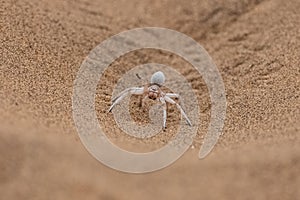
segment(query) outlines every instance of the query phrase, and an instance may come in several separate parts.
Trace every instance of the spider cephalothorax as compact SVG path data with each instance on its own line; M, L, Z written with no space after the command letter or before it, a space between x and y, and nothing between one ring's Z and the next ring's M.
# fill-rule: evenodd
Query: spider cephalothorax
M165 93L161 90L161 86L163 85L165 81L165 77L163 73L164 72L159 71L155 73L154 73L151 78L150 80L150 84L145 87L135 87L127 88L112 100L112 104L110 108L109 109L109 113L113 108L113 107L123 99L126 95L131 94L139 95L143 95L143 97L141 100L141 104L143 107L143 103L146 98L149 98L153 100L156 100L162 103L163 107L163 128L166 128L166 119L167 115L166 106L166 102L176 105L178 109L179 109L189 125L191 126L191 123L189 119L184 111L180 105L171 98L176 98L180 100L180 96L178 94L172 93Z

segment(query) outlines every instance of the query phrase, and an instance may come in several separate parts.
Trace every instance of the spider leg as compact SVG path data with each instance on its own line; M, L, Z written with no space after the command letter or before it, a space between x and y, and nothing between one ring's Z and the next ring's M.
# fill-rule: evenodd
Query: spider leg
M175 93L166 93L166 96L173 98L179 99L178 100L178 104L183 108L184 108L184 102L182 100L181 96L179 94Z
M144 87L130 87L132 88L128 88L123 91L112 100L112 104L109 109L108 112L110 112L116 104L120 102L123 98L129 94L131 94L140 95L144 93Z
M145 103L145 101L148 97L148 94L144 94L144 95L140 100L140 107L144 108L145 104L144 106Z
M172 97L180 99L180 95L175 93L166 93L165 95L169 97L174 98Z
M163 129L166 129L166 120L167 116L166 103L165 99L163 97L159 97L161 98L159 99L163 106Z
M166 93L166 96L173 98L177 98L179 103L179 106L180 104L182 108L184 105L180 95L175 93Z
M184 117L189 125L192 126L192 125L190 121L182 107L172 99L171 100L170 93L167 93L164 98L166 102L168 102L172 104L175 104L180 111L181 113ZM179 98L179 94L178 97L176 98ZM174 95L176 95L175 93ZM167 95L168 94L170 95Z
M166 93L166 96L173 98L179 99L178 100L178 104L182 107L184 107L184 105L180 95L175 93Z

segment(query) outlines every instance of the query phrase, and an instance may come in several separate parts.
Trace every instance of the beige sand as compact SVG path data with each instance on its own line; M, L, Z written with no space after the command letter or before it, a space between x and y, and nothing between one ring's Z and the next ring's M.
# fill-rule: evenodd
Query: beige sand
M85 0L77 1L43 0L19 1L8 0L0 2L1 16L0 28L1 52L0 83L0 199L131 199L281 199L296 199L300 197L300 148L299 144L300 116L300 1L296 0L283 2L279 0L267 1L241 1L237 0L223 1L142 1L97 1ZM126 71L136 65L151 62L158 62L172 65L189 80L197 94L203 120L194 143L195 149L191 149L173 165L163 170L153 173L141 175L131 175L112 170L99 163L85 150L78 137L73 123L71 101L73 82L81 63L91 49L108 37L125 30L148 26L156 26L170 28L184 33L192 37L205 47L219 68L225 83L228 105L224 134L211 154L205 160L198 160L197 155L209 122L210 102L206 86L202 79L189 65L174 55L153 50L143 50L126 55L113 64L106 74L106 79L101 81L98 88L97 108L99 121L111 131L111 139L120 145L130 149L134 147L149 148L164 145L173 133L172 127L164 134L155 138L143 141L126 136L114 125L107 127L114 121L103 113L109 106L110 95L117 80ZM167 122L175 128L179 118L179 113L172 109ZM146 115L136 107L132 116L143 115L146 122Z

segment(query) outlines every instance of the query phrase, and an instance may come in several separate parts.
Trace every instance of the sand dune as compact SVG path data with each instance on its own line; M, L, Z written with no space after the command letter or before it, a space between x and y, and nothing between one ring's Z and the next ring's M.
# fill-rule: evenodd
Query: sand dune
M268 1L185 1L106 1L58 1L33 0L19 1L7 0L0 3L1 14L0 33L1 46L0 87L0 189L1 199L185 199L298 199L300 195L300 148L299 144L300 114L300 2L295 0L282 3L280 0ZM223 78L227 96L227 112L223 135L211 154L203 160L198 160L197 155L209 123L210 111L210 102L207 88L203 80L184 60L167 52L152 50L142 50L130 53L114 62L98 85L96 106L99 122L107 127L110 131L109 137L116 143L127 148L147 148L164 145L173 133L171 128L164 135L144 141L127 136L121 132L105 112L110 104L110 95L117 80L124 72L139 64L154 62L164 63L172 66L182 74L191 84L198 98L202 121L193 145L196 147L187 151L182 158L168 168L149 174L135 175L118 172L106 167L94 159L85 149L79 139L72 118L72 100L73 82L83 60L94 47L107 38L122 31L147 26L166 27L187 34L205 47L218 67ZM169 115L168 121L170 127L176 127L179 119L178 112L172 110ZM133 109L133 117L147 121L147 117L137 107ZM138 100L133 98L132 103Z

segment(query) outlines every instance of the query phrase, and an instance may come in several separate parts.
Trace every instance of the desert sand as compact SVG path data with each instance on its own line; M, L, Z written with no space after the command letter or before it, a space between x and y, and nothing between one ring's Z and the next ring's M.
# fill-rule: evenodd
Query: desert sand
M199 1L157 1L144 0L120 1L92 1L86 0L70 1L23 0L25 1L5 0L0 3L1 16L0 27L1 54L0 77L0 189L1 199L13 200L18 199L99 199L103 200L122 199L169 199L173 200L190 199L262 199L295 200L300 198L300 15L300 1L261 0ZM86 150L79 139L72 117L72 101L73 83L81 64L91 50L105 39L120 32L141 27L165 27L181 32L193 38L205 48L216 64L221 74L226 88L227 112L222 136L210 155L200 161L197 156L209 123L211 106L208 92L204 81L185 61L170 53L149 49L130 53L117 60L105 73L104 79L100 81L97 90L96 108L99 122L109 130L111 141L130 150L147 150L164 145L172 136L179 119L179 114L172 106L168 117L169 130L154 138L143 140L130 137L120 131L114 122L112 116L105 113L110 104L111 95L114 86L123 73L137 65L152 62L164 63L175 67L191 84L199 100L201 123L193 144L195 148L191 148L173 165L156 172L138 175L119 172L105 166L92 157ZM137 107L133 106L132 114L134 118L147 122L147 115ZM138 99L133 96L132 103L134 106Z

